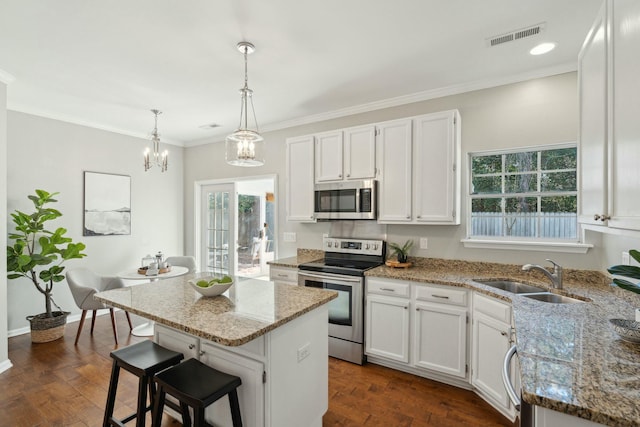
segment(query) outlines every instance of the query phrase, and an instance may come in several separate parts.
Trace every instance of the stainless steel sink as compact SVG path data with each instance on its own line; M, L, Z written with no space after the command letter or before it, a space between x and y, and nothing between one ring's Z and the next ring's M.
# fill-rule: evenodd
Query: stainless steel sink
M536 293L545 292L548 290L543 288L534 286L519 282L507 280L489 280L479 279L474 281L481 284L513 293L517 294Z
M523 295L524 297L544 302L551 303L561 304L570 303L584 303L585 301L578 299L566 296L556 294L548 293L542 293L536 294Z

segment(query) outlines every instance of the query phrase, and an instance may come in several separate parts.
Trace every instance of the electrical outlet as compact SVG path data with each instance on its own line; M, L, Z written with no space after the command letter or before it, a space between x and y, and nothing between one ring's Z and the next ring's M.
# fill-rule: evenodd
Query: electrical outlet
M424 237L422 238L420 238L420 249L428 249L428 238Z
M283 234L283 238L284 242L296 242L296 233L294 232L284 232Z
M301 347L297 350L297 359L299 363L310 355L310 343L307 343Z
M623 252L622 253L622 264L625 265L630 265L630 257L629 252L625 252L627 251Z

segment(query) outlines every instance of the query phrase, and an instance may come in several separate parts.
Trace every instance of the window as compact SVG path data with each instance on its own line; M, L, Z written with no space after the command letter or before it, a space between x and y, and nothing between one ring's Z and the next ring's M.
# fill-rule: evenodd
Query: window
M471 153L470 158L471 173L470 196L471 207L469 237L511 240L526 240L577 241L577 184L576 180L577 154L576 145L571 145L533 148L519 151L509 151L485 153Z

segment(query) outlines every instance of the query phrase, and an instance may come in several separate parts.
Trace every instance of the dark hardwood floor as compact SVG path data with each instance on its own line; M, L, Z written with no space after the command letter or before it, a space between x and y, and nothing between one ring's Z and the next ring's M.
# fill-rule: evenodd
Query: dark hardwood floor
M31 344L29 334L9 338L9 357L14 366L0 375L0 426L80 427L101 425L111 366L109 354L115 347L108 316L98 316L93 337L89 336L89 324L85 324L85 328L77 346L73 345L78 322L68 324L63 338L50 343ZM507 420L473 393L436 382L371 364L360 366L330 358L329 367L329 410L324 417L323 426L383 426L387 427L406 426L512 426ZM122 370L118 391L115 414L121 417L135 411L137 394L137 378ZM130 335L123 313L117 313L120 346L130 345L143 339ZM165 414L162 427L182 425Z

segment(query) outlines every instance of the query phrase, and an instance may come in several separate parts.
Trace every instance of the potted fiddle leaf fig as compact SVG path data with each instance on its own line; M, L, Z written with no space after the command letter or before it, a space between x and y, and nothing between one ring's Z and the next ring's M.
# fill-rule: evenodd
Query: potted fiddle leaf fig
M68 312L62 311L55 303L52 298L53 285L65 279L63 274L65 261L86 256L82 251L87 247L82 243L73 243L71 238L65 236L67 229L59 227L52 231L45 228L46 224L62 216L60 212L48 205L58 201L53 197L60 193L50 193L46 191L37 189L34 195L27 196L33 203L36 210L32 213L26 213L16 210L11 215L16 230L8 234L9 244L7 248L7 265L8 279L18 279L25 278L34 285L37 291L44 295L45 303L45 312L40 314L26 317L30 321L32 342L46 342L55 340L63 336ZM52 311L52 304L56 305L57 311Z
M413 240L407 240L404 245L400 246L399 244L393 243L388 244L391 249L391 256L396 255L398 263L406 263L407 261L409 252L413 245Z

